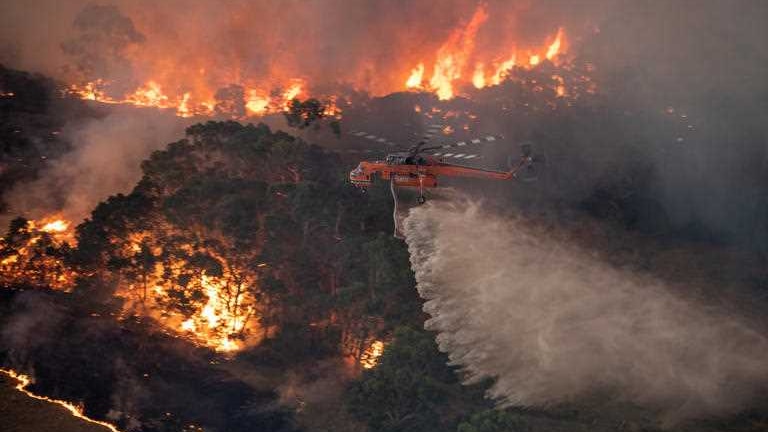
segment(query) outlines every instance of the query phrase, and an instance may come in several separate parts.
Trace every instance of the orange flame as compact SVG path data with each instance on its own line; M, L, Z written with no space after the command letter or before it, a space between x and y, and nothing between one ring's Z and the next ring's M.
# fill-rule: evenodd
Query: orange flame
M553 43L547 48L546 58L551 61L555 59L555 57L559 54L562 42L563 36L563 29L559 28L555 39Z
M418 67L413 68L410 75L405 84L406 88L416 88L421 87L425 68L423 62L416 66Z
M485 4L480 4L475 11L471 19L464 27L454 30L444 44L439 48L433 66L433 72L426 89L435 92L441 100L450 99L454 97L456 93L455 87L457 83L470 83L476 88L480 89L490 85L499 85L515 66L518 55L514 48L506 60L500 61L492 59L488 61L478 57L482 54L475 51L475 38L480 28L488 18ZM555 62L563 50L565 38L564 28L559 28L552 42L545 46L534 50L526 51L527 62L520 66L531 68L540 65L543 58ZM412 71L405 83L405 89L423 88L424 62L420 62ZM488 75L486 69L486 64L493 64L492 74ZM464 77L472 76L469 80Z
M232 62L220 61L222 52L206 52L206 46L195 47L196 56L182 55L176 51L178 44L158 35L147 39L145 49L132 51L130 56L140 84L126 91L124 83L117 77L113 83L103 78L70 86L69 93L81 98L94 101L156 107L172 110L181 117L223 115L236 118L277 114L287 109L291 100L298 97L329 98L333 93L317 94L318 86L302 73L307 70L291 55L280 55L282 48L275 46L275 59L263 70L256 70L238 59L239 54L235 54ZM481 88L501 83L513 67L536 67L546 59L552 62L562 62L567 46L564 27L557 28L556 32L545 39L541 45L519 46L519 42L494 40L489 46L480 46L481 42L490 38L477 37L491 19L491 7L482 1L466 19L448 32L446 38L434 46L426 40L422 45L409 47L386 59L394 73L389 75L371 69L371 65L379 65L379 58L356 62L357 66L340 71L334 82L350 84L355 91L363 91L378 96L402 90L416 89L435 93L441 99L450 99L464 88ZM232 106L219 103L228 96L218 90L237 86L235 108L226 112L219 108ZM152 23L141 21L145 18L140 14L134 18L143 31L153 34ZM327 76L323 70L318 76Z
M188 263L179 258L158 262L148 272L133 283L121 285L117 295L125 300L125 314L136 312L149 315L159 324L179 336L222 353L231 353L259 343L263 334L256 318L260 312L255 296L258 287L254 276L228 264L224 258L209 250L202 251L189 245L182 245L183 252L190 255L203 252L213 257L222 264L222 273L216 276L204 272L194 275L187 272ZM151 243L150 233L131 233L122 248L125 258L130 260L139 254ZM175 302L176 296L184 295L188 296L192 293L182 311L167 307ZM150 252L157 257L164 253L160 246L150 246ZM176 280L193 276L183 287L179 287Z
M473 80L472 80L474 87L480 89L485 87L486 83L484 71L484 64L479 62L476 66L473 76Z
M30 220L21 231L26 237L23 244L18 244L17 240L0 238L0 250L4 250L4 256L0 261L0 282L9 285L30 283L34 285L43 286L57 290L68 291L74 287L76 273L67 266L60 257L43 251L50 246L61 247L66 243L74 244L74 236L69 222L56 216L52 216L36 221Z
M503 62L497 67L496 71L491 79L491 83L494 85L497 85L501 83L503 79L515 65L516 60L516 56L514 53L511 58Z
M248 97L246 103L246 108L249 113L253 115L263 115L267 113L269 109L270 104L270 100L268 96L263 95L260 91L255 89L251 89L248 93Z
M362 354L360 360L360 364L363 368L367 369L371 369L375 367L378 363L379 359L383 353L385 345L383 341L375 340Z
M481 25L487 20L488 16L484 4L479 4L468 24L463 28L455 30L448 39L438 51L437 58L429 84L441 100L451 99L454 95L453 81L462 77L462 72L465 68L469 57L474 49L476 35Z

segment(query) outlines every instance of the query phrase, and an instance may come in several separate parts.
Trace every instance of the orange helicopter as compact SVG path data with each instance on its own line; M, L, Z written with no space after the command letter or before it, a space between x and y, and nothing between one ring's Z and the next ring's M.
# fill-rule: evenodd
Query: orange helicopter
M499 137L491 135L482 138L442 145L426 146L429 140L437 134L442 125L431 125L421 141L406 151L389 153L384 160L363 161L348 175L352 184L365 190L377 177L391 182L394 191L394 186L419 188L418 204L426 203L425 189L438 187L438 176L476 178L496 180L514 180L524 171L526 179L532 179L535 175L534 163L541 161L539 157L532 156L530 144L522 144L522 156L518 163L511 165L509 170L503 171L479 168L449 163L444 160L451 158L466 160L477 158L478 154L456 153L444 151L453 148L497 141ZM353 135L389 145L396 145L383 138L364 132L355 132Z

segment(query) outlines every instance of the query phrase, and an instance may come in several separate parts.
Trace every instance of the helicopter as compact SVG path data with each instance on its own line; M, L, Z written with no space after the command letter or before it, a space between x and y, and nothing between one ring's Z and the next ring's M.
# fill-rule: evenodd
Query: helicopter
M543 159L532 154L531 143L523 143L521 157L516 164L510 164L510 169L505 171L479 168L446 162L450 158L465 160L477 158L477 154L447 152L448 149L462 147L477 144L495 142L503 137L490 135L480 138L448 144L428 146L429 140L438 134L443 125L435 124L428 127L427 132L421 140L407 150L389 153L383 160L362 161L349 174L350 183L364 190L371 186L376 178L390 181L394 192L394 187L418 188L418 204L426 203L425 189L438 188L438 177L465 177L496 180L512 180L522 177L527 180L533 179L536 174L535 164ZM353 132L353 135L389 145L396 145L383 138L364 132Z

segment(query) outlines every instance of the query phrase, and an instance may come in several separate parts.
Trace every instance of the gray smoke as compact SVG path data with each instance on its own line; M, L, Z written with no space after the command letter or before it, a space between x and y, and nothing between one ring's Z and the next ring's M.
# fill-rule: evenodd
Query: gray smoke
M699 416L731 413L758 401L757 394L768 387L768 340L765 333L738 316L682 295L654 277L612 267L591 252L561 240L521 218L503 218L489 213L476 203L458 199L452 203L433 202L412 210L403 223L420 294L426 301L424 308L431 316L425 327L438 332L439 348L448 353L452 363L462 366L470 382L490 377L496 380L489 394L503 405L539 407L578 402L596 394L610 395L610 400L635 404L660 413L667 423Z
M168 143L183 137L183 129L188 122L169 113L146 109L127 108L112 110L106 117L72 124L62 132L73 144L73 150L57 160L33 182L18 184L4 196L11 208L8 216L23 215L34 218L54 213L60 213L70 221L77 222L87 216L96 204L113 194L129 192L141 177L140 163L155 150L161 149Z
M13 301L13 314L5 317L0 334L0 342L8 350L8 354L5 365L14 368L24 367L29 363L31 354L37 349L51 342L57 335L65 318L65 312L61 305L57 305L50 297L35 291L27 291L20 294Z
M131 19L122 14L116 6L90 4L83 8L73 20L73 36L61 44L62 51L71 59L72 66L82 78L89 81L106 77L123 77L123 81L133 75L131 63L127 56L129 49L137 47L145 41L145 37L136 30Z

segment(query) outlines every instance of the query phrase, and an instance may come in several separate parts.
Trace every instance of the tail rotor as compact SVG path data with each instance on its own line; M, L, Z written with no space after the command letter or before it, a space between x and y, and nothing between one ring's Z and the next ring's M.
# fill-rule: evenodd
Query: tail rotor
M508 162L510 167L510 169L516 166L520 166L516 172L515 177L520 180L526 182L532 182L537 180L546 162L545 156L541 154L535 154L533 151L533 143L529 141L526 141L520 144L520 159L516 161L510 158Z

